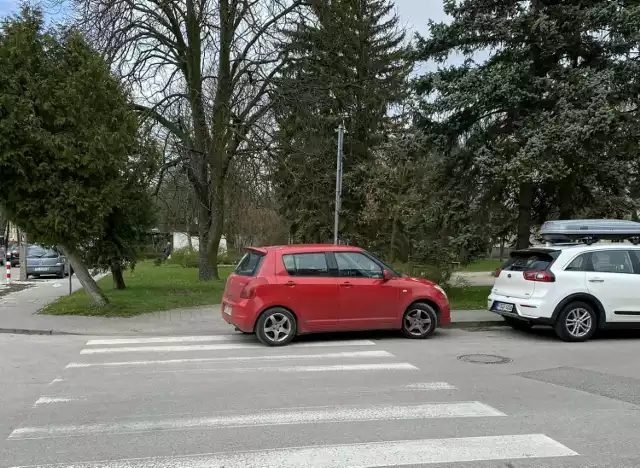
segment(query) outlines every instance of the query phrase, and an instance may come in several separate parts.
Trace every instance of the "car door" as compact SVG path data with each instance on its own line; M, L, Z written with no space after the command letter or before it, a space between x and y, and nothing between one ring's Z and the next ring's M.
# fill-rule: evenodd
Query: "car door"
M592 271L586 272L587 287L590 293L601 302L606 312L608 322L640 322L640 274L635 274L629 250L626 249L591 251Z
M361 252L334 252L334 256L337 267L339 284L340 320L340 329L345 330L379 329L392 327L396 324L401 305L399 299L400 289L395 279L385 280L383 276L383 267Z
M339 296L338 279L330 274L327 259L325 252L308 252L302 253L283 254L281 258L283 269L278 275L278 282L282 288L284 305L291 308L298 317L299 332L322 331L333 331L339 328Z

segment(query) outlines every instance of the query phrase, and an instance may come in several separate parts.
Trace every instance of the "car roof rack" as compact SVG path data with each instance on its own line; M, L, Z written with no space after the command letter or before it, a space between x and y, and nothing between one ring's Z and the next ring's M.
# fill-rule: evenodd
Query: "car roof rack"
M626 240L636 245L640 244L640 223L632 221L624 220L590 219L583 219L581 220L565 220L547 221L541 227L540 234L543 240L551 244L555 244L573 242L580 242L590 245L601 240L615 240L622 241Z

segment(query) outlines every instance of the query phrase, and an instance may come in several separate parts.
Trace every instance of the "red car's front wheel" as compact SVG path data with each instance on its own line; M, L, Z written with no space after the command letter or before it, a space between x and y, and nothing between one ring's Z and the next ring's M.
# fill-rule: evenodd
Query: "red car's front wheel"
M402 331L406 337L414 339L424 339L428 337L434 332L437 327L437 315L435 311L430 305L423 303L414 303L406 311L403 317L402 326Z

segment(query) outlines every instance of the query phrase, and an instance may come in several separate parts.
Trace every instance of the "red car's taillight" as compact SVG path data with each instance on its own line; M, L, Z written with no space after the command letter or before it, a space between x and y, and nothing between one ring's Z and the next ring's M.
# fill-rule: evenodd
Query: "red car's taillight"
M555 276L550 272L542 270L533 270L531 271L527 271L523 273L525 280L539 282L555 282Z
M241 292L240 297L243 299L248 299L252 298L255 292L255 287L250 281L249 283L245 285Z
M263 278L256 278L249 281L243 288L239 296L243 299L249 299L254 297L256 288L261 285L268 282Z

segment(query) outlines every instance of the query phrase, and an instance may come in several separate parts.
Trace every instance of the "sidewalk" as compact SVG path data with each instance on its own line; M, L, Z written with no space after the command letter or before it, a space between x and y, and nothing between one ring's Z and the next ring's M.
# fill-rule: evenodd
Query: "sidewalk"
M148 334L153 335L187 335L227 333L233 329L222 319L219 305L205 306L171 310L142 315L130 318L114 318L71 316L55 316L39 315L38 311L47 303L62 295L56 286L37 286L37 289L44 288L34 297L32 288L0 298L0 332L11 333L106 335ZM504 323L502 318L490 312L481 310L452 311L452 326L460 328L470 328L486 326L498 326Z

